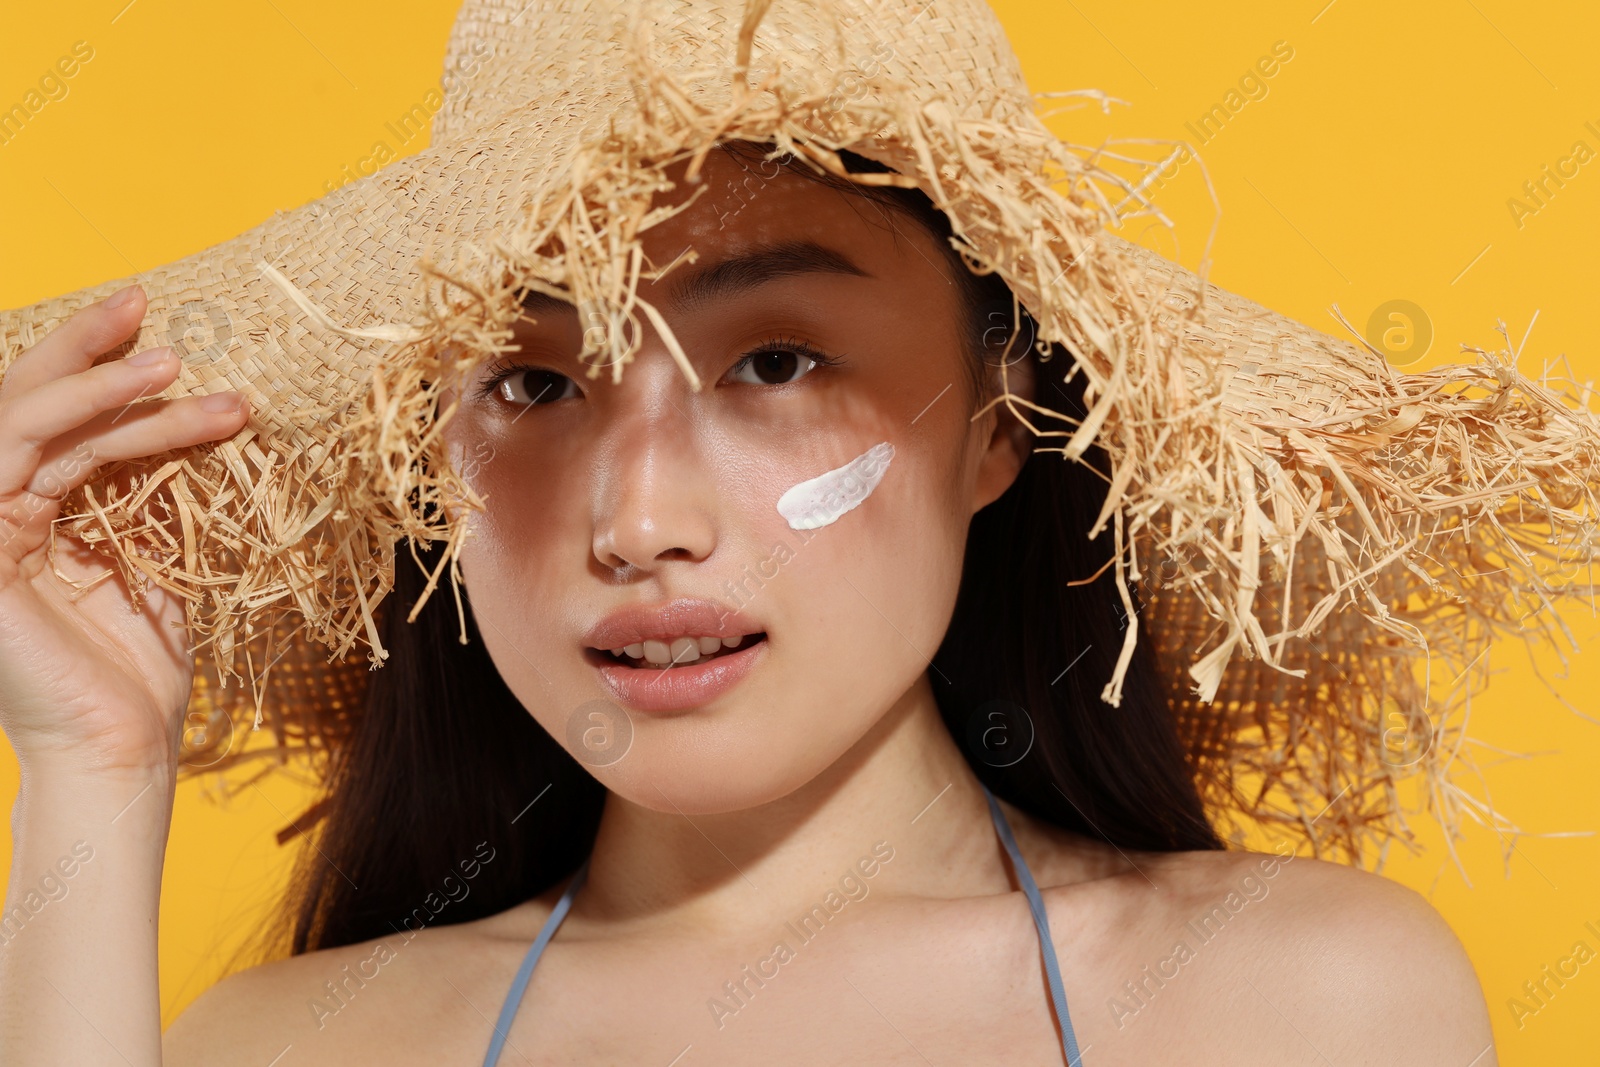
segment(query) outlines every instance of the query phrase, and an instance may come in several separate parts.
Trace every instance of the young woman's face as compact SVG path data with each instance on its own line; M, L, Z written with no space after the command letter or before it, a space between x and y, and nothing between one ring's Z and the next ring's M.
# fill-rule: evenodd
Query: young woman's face
M608 369L592 380L577 359L585 325L565 303L535 304L513 339L522 349L486 362L444 396L462 403L444 431L457 467L485 500L461 552L467 596L488 650L509 687L546 730L611 790L649 809L706 813L752 807L786 795L834 764L923 679L954 610L970 516L1009 487L1026 453L1027 431L993 410L974 424L965 307L944 253L922 225L856 194L809 181L777 166L713 151L702 174L709 189L684 211L645 233L645 253L659 266L695 254L639 293L661 310L703 383L696 393L654 330L615 385ZM807 503L787 491L854 462ZM1028 396L1024 362L1008 368L1010 389ZM653 614L686 599L706 601L700 608ZM823 524L795 530L785 512ZM665 202L679 203L692 188L681 183Z

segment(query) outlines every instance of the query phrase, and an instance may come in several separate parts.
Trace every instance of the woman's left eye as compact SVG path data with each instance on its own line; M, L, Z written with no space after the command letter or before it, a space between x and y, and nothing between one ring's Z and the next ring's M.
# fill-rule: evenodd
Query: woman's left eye
M805 345L784 345L767 347L741 357L729 373L729 380L749 384L768 385L787 384L807 375L819 365L836 365L841 361Z

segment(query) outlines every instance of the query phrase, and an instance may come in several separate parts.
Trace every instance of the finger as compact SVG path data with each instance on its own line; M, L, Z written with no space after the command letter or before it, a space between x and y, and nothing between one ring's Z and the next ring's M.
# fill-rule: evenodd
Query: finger
M133 285L112 294L105 299L80 309L16 358L0 379L0 397L14 397L50 381L85 370L100 356L128 339L139 327L147 307L147 298L141 286ZM120 297L125 301L118 306L109 306Z
M137 459L234 435L246 424L250 411L247 399L235 390L221 393L136 403L122 410L102 413L74 434L55 439L23 491L47 499L60 499L91 478L99 467L124 460Z
M144 397L154 396L170 385L179 368L178 356L170 347L137 352L131 357L100 364L80 373L49 381L26 393L0 399L0 495L14 492L26 483L42 461L46 447L54 438L72 431L100 413L120 409Z

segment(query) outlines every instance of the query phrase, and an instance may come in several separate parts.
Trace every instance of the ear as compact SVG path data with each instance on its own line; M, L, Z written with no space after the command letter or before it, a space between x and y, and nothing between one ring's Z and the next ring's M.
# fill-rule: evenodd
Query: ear
M989 385L987 396L993 403L980 422L989 424L991 428L983 445L971 508L974 513L997 499L1012 485L1032 450L1035 434L1014 415L1003 397L1009 395L1035 401L1036 359L1030 347L1022 357L1010 356L1008 363L987 364L985 372ZM1017 411L1027 414L1028 409L1019 405Z

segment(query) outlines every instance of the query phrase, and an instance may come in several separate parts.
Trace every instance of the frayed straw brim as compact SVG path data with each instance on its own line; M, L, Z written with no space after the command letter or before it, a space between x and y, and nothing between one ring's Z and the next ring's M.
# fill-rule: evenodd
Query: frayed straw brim
M446 370L464 370L505 343L526 289L557 294L606 324L583 358L618 379L648 322L694 381L694 370L637 284L672 267L645 262L637 237L669 213L651 204L673 162L698 163L720 140L764 141L838 174L845 146L892 167L948 212L975 269L998 271L1037 322L1047 369L1086 376L1086 413L1061 413L1010 395L1001 399L1070 463L1098 443L1113 463L1097 531L1112 529L1117 577L1143 585L1151 605L1128 619L1122 657L1101 695L1114 708L1135 640L1151 639L1210 810L1236 840L1250 818L1306 838L1314 854L1362 859L1412 837L1398 784L1422 774L1428 811L1454 837L1463 816L1515 831L1487 801L1462 787L1464 710L1489 677L1485 652L1498 635L1571 643L1552 605L1593 557L1600 423L1581 399L1517 372L1515 352L1472 351L1474 362L1402 374L1368 348L1326 336L1224 291L1106 230L1147 208L1137 189L1045 129L997 20L981 0L593 2L527 16L523 0L467 0L452 34L448 62L464 80L437 117L433 146L214 248L148 271L0 315L0 369L74 311L135 280L151 297L147 325L117 353L177 342L187 354L172 395L237 388L251 396L253 418L235 438L105 470L66 499L59 530L93 544L137 591L152 581L185 600L200 672L190 712L205 717L244 715L275 734L276 746L191 752L191 766L220 770L301 753L321 768L358 713L366 663L382 664L377 622L392 584L395 547L445 541L452 584L464 524L447 505L483 506L444 454L435 407Z

